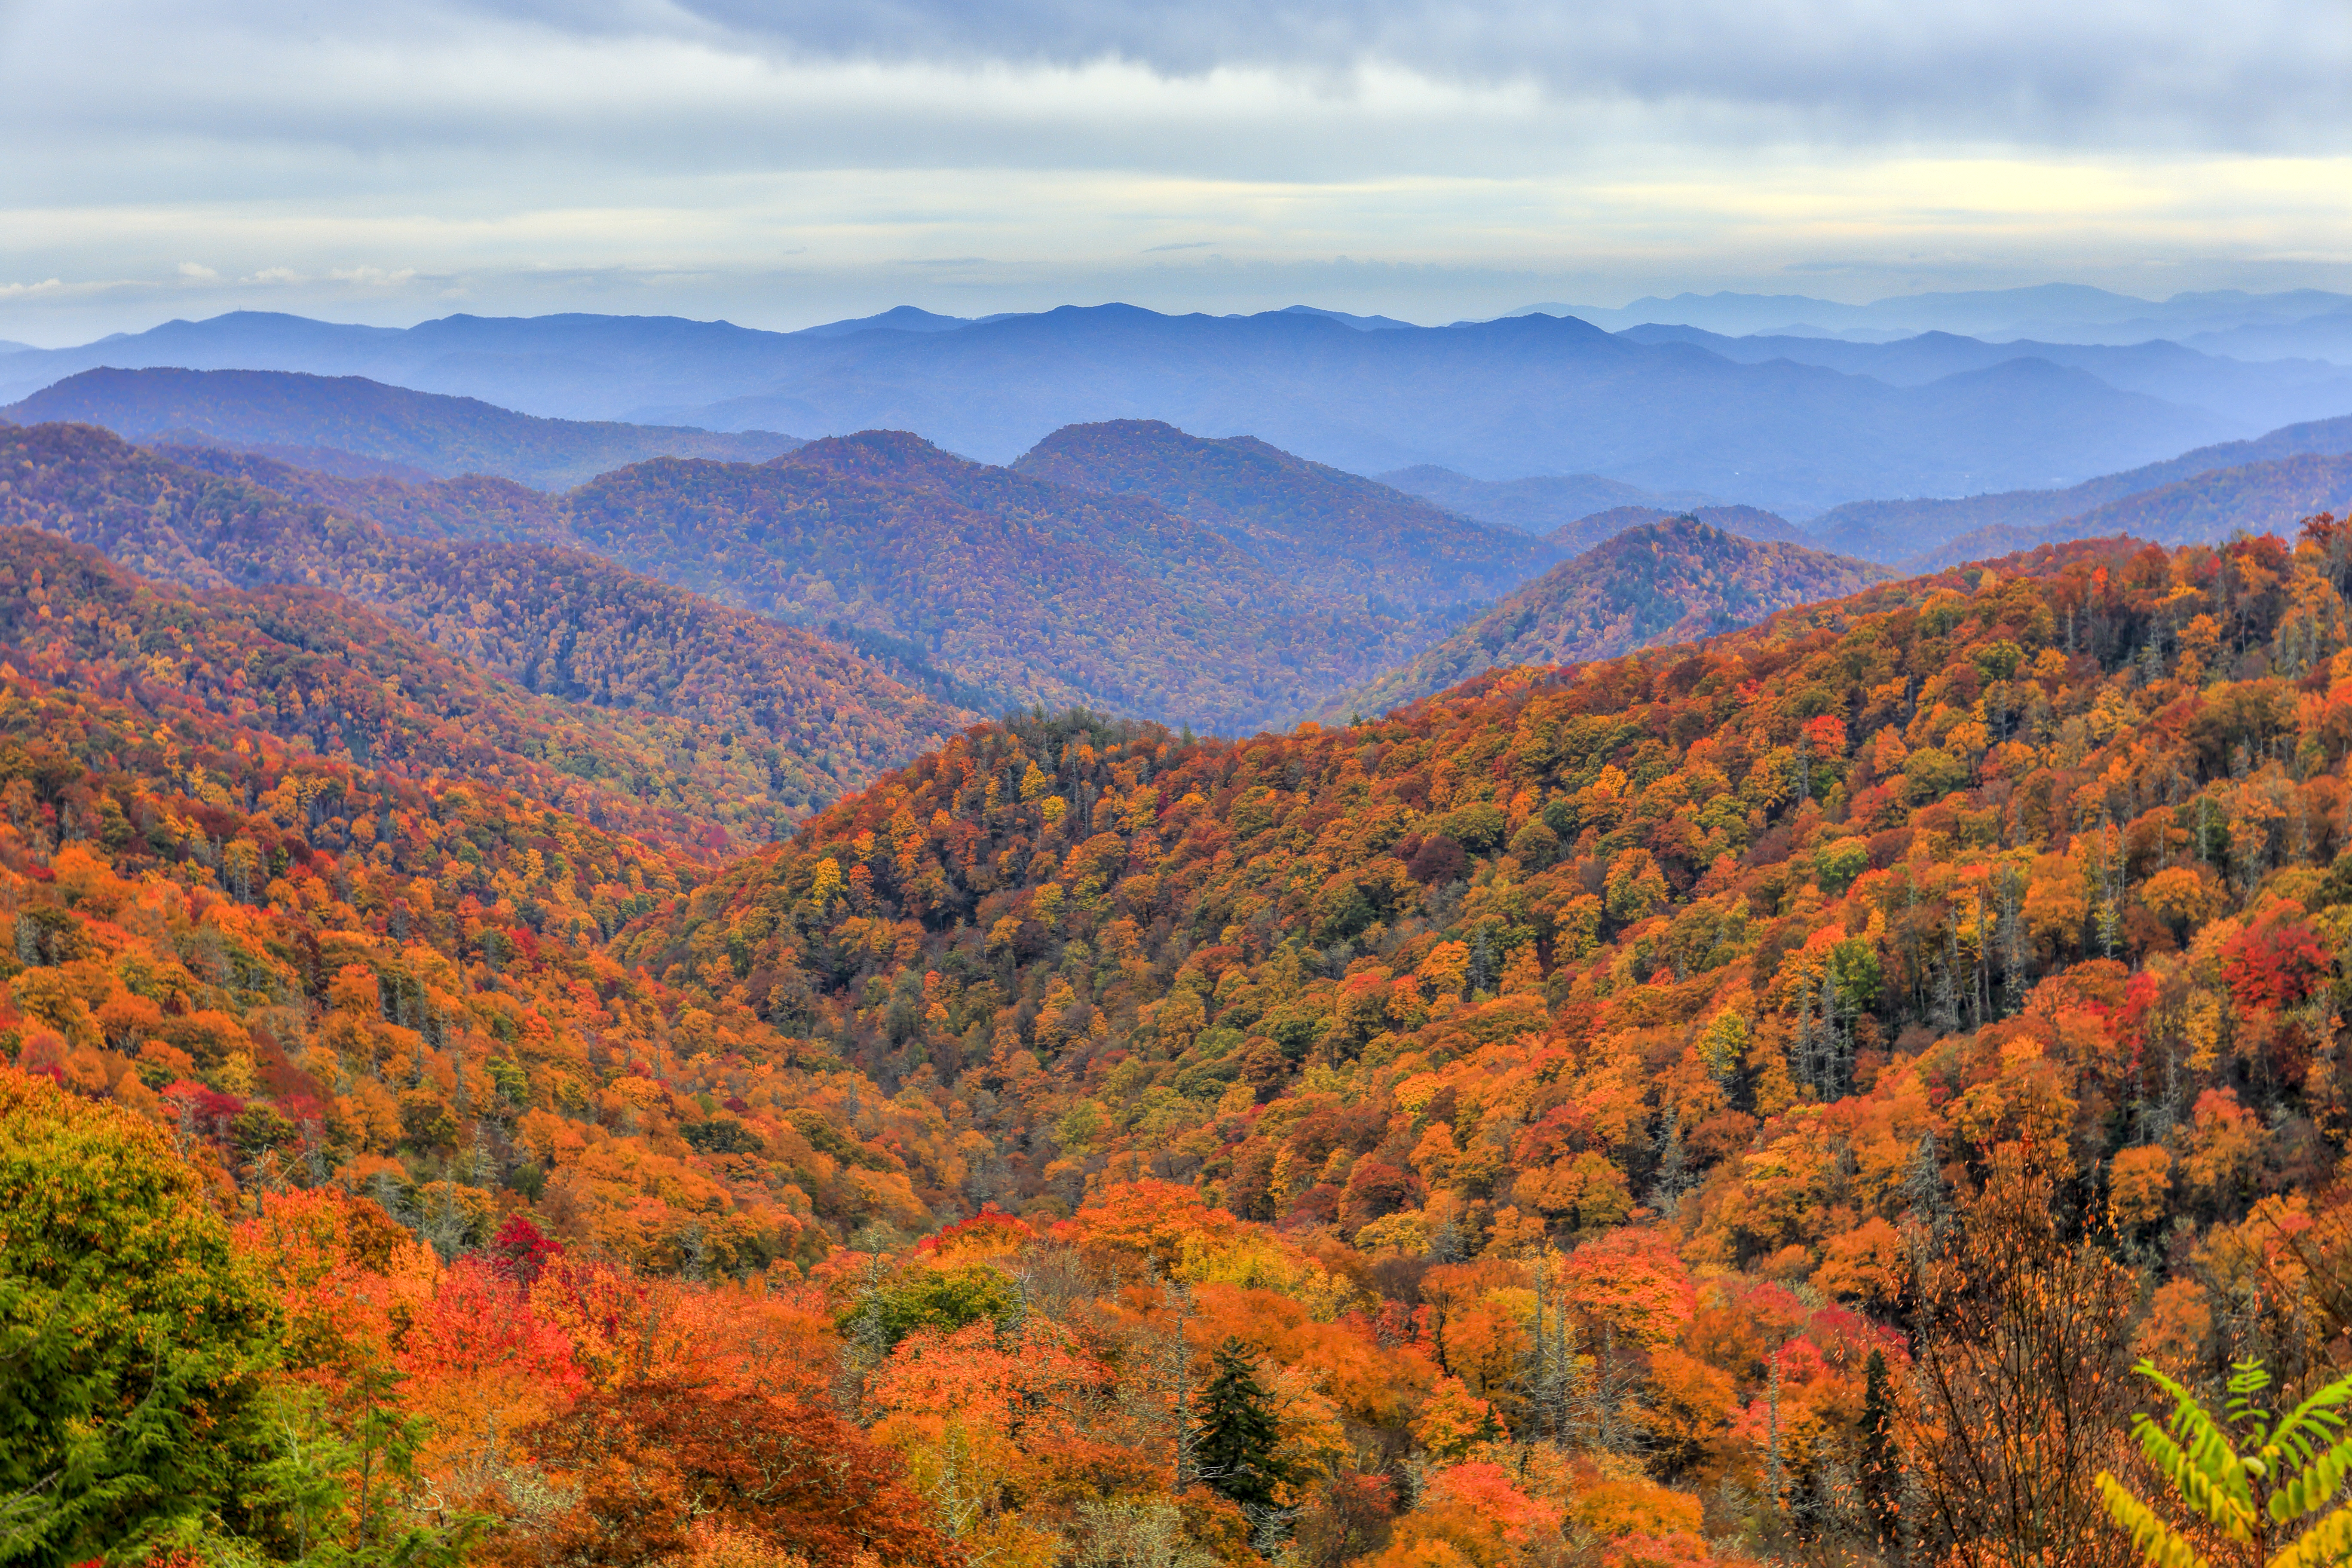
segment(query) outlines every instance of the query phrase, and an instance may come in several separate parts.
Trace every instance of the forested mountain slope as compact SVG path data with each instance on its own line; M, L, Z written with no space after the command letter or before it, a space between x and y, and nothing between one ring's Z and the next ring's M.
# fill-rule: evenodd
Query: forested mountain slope
M1738 633L1580 666L1503 669L1367 724L1222 742L1072 714L976 727L712 879L472 777L394 779L237 725L219 663L183 689L121 660L68 690L26 670L66 640L163 657L110 595L0 577L0 1190L75 1274L72 1378L33 1358L24 1399L88 1398L84 1367L127 1379L163 1350L213 1357L154 1388L180 1490L135 1494L120 1515L29 1515L53 1557L85 1562L152 1524L227 1552L375 1552L352 1499L415 1555L531 1567L877 1561L891 1568L1135 1562L1500 1568L2106 1559L2124 1552L2091 1487L2102 1468L2138 1478L2127 1422L2155 1396L2126 1370L2143 1353L2202 1397L2255 1357L2294 1394L2343 1364L2352 1206L2334 1176L2352 1124L2338 1071L2352 944L2352 538L2324 519L2305 538L2166 551L2088 541L1790 609ZM173 1257L169 1312L111 1255L127 1236ZM617 913L635 918L603 952L578 945Z
M46 452L38 484L19 487L18 521L58 523L145 573L188 582L331 582L446 638L456 633L509 675L594 700L602 676L563 669L569 620L605 612L562 597L644 596L644 574L741 611L817 628L939 700L964 709L1080 701L1224 730L1288 720L1417 653L1458 623L1458 616L1386 609L1279 577L1219 533L1142 498L1083 491L955 458L907 435L877 431L814 443L766 467L664 458L618 470L559 498L478 477L415 487L387 479L344 480L234 454L140 454L89 428L44 425L5 433L16 450ZM536 628L527 644L483 620L467 631L461 564L489 547L459 542L479 538L566 542L621 566L534 555L545 543L500 544L502 573L536 574L557 597L509 600ZM753 626L740 651L772 672L792 660L761 652L805 637ZM843 679L842 653L803 653L817 677ZM385 529L442 537L438 550L385 536ZM679 601L676 613L702 625L711 605ZM761 693L764 676L723 680L740 693ZM722 662L735 651L724 635L700 645ZM861 704L878 712L908 700L898 691ZM787 677L783 691L797 704L802 683Z
M314 587L206 588L193 595L136 577L91 550L37 529L9 528L0 534L0 563L24 589L5 628L26 667L58 687L138 690L142 700L184 700L321 757L352 760L403 776L459 773L668 851L704 856L771 840L793 819L772 800L770 761L756 746L730 747L698 727L662 714L601 710L523 689L446 652L363 605ZM71 606L70 616L40 616L42 605Z
M1383 1290L1410 1290L1438 1315L1445 1360L1514 1435L1552 1431L1550 1311L1604 1385L1566 1447L1609 1450L1604 1420L1625 1419L1650 1477L1692 1489L1687 1528L1871 1545L1886 1521L1849 1477L1897 1429L1922 1545L2024 1542L2068 1562L2105 1549L2087 1472L2126 1453L2127 1359L2142 1351L2207 1386L2232 1356L2263 1355L2297 1384L2329 1357L2352 1231L2328 1178L2346 1131L2336 1059L2352 889L2342 772L2352 740L2346 540L2329 524L2295 553L2271 539L2177 552L2090 542L1785 612L1754 630L1559 671L1510 669L1369 724L1224 743L1073 720L978 731L832 812L621 939L625 960L834 1042L881 1080L967 1110L1004 1163L976 1173L971 1195L1051 1210L1123 1202L1119 1182L1159 1176L1302 1237L1345 1237ZM2067 1409L2084 1459L2018 1502L2039 1451L2003 1436ZM2001 1359L2063 1324L2073 1349L2028 1365ZM2308 1226L2307 1264L2272 1261L2277 1225ZM1592 1275L1592 1300L1552 1272L1555 1246ZM1977 1279L2025 1319L1980 1312Z
M1009 704L1089 704L1229 731L1291 718L1429 643L1444 625L1382 614L1282 581L1218 533L1142 498L1085 492L953 457L900 432L822 439L765 467L661 459L604 476L567 498L571 533L586 548L732 604L792 621L861 628L911 645L911 652Z
M1921 568L2004 553L2044 542L2126 534L2166 544L2221 542L2240 533L2281 532L2304 517L2352 510L2352 454L2332 457L2311 454L2266 460L2208 471L2123 498L2030 530L2000 525L1956 537L1908 564Z
M560 544L570 543L560 498L506 479L476 473L449 479L383 475L347 476L329 473L270 457L215 447L183 447L150 442L158 455L181 466L247 481L296 501L321 506L369 520L392 533L429 539L526 541Z
M246 479L181 466L89 426L45 426L0 430L0 521L44 527L89 544L143 574L201 588L289 583L328 587L367 603L437 646L547 695L610 710L683 721L664 730L680 770L715 770L734 831L756 842L961 727L972 715L920 695L843 647L581 553L530 544L478 544L398 537L343 511L293 500ZM223 466L278 478L277 466L238 458Z
M1067 426L1047 437L1013 465L1013 470L1076 489L1144 496L1227 537L1275 575L1325 593L1423 610L1498 597L1553 563L1559 552L1540 542L1466 520L1380 482L1307 461L1250 437L1205 440L1158 421L1128 420Z
M1517 592L1454 636L1333 706L1336 712L1373 714L1443 689L1495 665L1575 663L1645 647L1690 640L1758 620L1791 605L1845 594L1887 574L1881 568L1790 544L1748 540L1688 516L1627 527Z
M1855 501L1837 506L1811 521L1820 547L1871 560L1895 563L1911 561L1975 531L2006 526L2022 532L1986 538L2027 538L2032 530L2080 515L2107 504L2208 473L2307 454L2328 456L2352 453L2352 416L2287 426L2253 439L2202 447L2172 458L2093 479L2067 489L2011 491L1959 498ZM2286 528L2293 518L2280 517L2268 526Z
M1643 506L1616 507L1574 520L1549 532L1549 539L1562 550L1580 554L1630 529L1670 521L1677 516L1690 517L1736 537L1761 542L1779 542L1811 545L1811 535L1771 512L1744 506L1703 506L1678 513Z
M493 473L541 488L566 488L611 468L659 454L758 461L796 447L795 439L760 431L721 435L699 429L537 418L474 399L410 390L352 376L331 378L278 371L143 369L92 369L68 377L0 411L20 424L69 421L100 425L134 440L166 436L186 445L190 437L217 438L236 447L320 448L407 465L436 476Z
M581 761L624 759L636 725L607 717L595 731L550 720L554 704L487 683L376 618L313 590L177 596L143 586L81 546L10 528L0 545L0 905L7 911L5 1037L20 1066L172 1121L241 1178L328 1180L382 1193L396 1211L421 1201L451 1235L487 1241L492 1187L516 1182L537 1196L559 1151L583 1152L581 1131L556 1112L628 1090L629 1064L724 1042L839 1152L898 1169L829 1129L823 1061L732 1007L693 1008L595 952L602 932L693 883L709 864L669 812L572 773ZM807 1196L724 1179L687 1151L575 1169L552 1184L614 1247L656 1264L692 1240L754 1260L793 1252L806 1234ZM859 1175L843 1190L849 1218L874 1211Z

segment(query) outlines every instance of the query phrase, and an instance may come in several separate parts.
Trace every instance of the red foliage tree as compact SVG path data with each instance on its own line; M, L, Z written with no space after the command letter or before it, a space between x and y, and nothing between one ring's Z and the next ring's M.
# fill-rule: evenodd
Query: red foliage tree
M506 1555L520 1568L586 1568L642 1563L687 1552L690 1528L700 1521L754 1536L780 1553L795 1552L821 1563L847 1563L858 1552L872 1553L885 1568L961 1568L962 1557L946 1539L919 1521L929 1510L905 1483L898 1459L827 1410L748 1392L653 1379L591 1394L525 1435L536 1457L578 1489L571 1508L546 1530L509 1545Z

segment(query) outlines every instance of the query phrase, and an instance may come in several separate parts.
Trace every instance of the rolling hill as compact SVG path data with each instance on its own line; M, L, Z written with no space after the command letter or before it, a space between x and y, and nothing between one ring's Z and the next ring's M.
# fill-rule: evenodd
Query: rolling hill
M658 454L760 461L797 446L794 438L755 431L719 436L708 430L538 418L473 399L423 393L351 376L331 378L275 371L93 368L47 387L0 412L20 424L68 421L99 425L133 439L165 438L176 444L217 443L362 478L367 469L341 460L345 455L440 477L477 473L502 476L541 489L568 487L615 468Z
M1247 432L1309 459L1364 474L1429 463L1500 478L1540 469L1595 472L1647 489L1735 495L1758 505L1813 510L1864 494L1963 492L2099 472L2236 433L2247 426L2107 386L2087 373L2023 360L1907 388L1786 362L1741 366L1694 345L1633 343L1572 320L1537 316L1445 328L1360 331L1318 316L1274 312L1248 318L1165 317L1123 306L1063 309L941 333L858 334L856 357L803 370L775 391L718 402L641 410L637 416L727 428L751 425L814 430L904 425L952 449L1003 462L1063 425L1110 417L1158 419L1202 435Z
M392 533L428 539L570 542L562 499L505 479L478 474L448 479L326 473L268 456L215 447L182 447L154 441L147 444L160 456L181 466L255 484L297 501L326 507L372 521Z
M1320 569L1292 563L1280 574L1222 533L1141 497L1082 490L955 458L908 435L872 432L812 443L764 466L663 458L618 469L561 497L480 477L413 484L310 474L255 456L167 448L155 460L178 475L169 485L248 515L229 530L181 529L135 503L79 513L75 526L141 571L195 584L266 579L340 584L370 600L415 574L375 563L388 551L419 559L423 541L502 542L518 563L535 549L583 552L753 615L820 631L895 678L961 710L1081 703L1226 731L1288 721L1422 650L1460 624L1462 615L1349 595L1381 584L1360 543L1336 533ZM1452 541L1500 545L1472 585L1491 592L1523 579L1511 556L1544 557L1543 546L1454 520L1398 497L1407 516L1439 519ZM1425 597L1452 605L1459 590L1431 572ZM1390 494L1370 482L1334 476L1329 488ZM433 595L399 613L438 617ZM562 614L523 616L558 636ZM484 655L521 671L521 650ZM90 486L118 484L108 457ZM75 466L60 440L59 473Z
M1380 474L1381 482L1428 500L1459 515L1543 536L1599 512L1619 508L1646 508L1668 514L1717 502L1717 498L1698 492L1657 492L1593 475L1539 475L1510 480L1480 480L1439 466L1424 464Z
M692 859L773 837L746 775L721 749L698 746L687 725L667 718L604 712L527 691L441 650L371 608L318 588L184 589L152 584L89 548L43 530L0 525L0 638L26 674L69 690L130 698L184 734L194 713L267 733L303 753L408 777L457 773Z
M1535 540L1464 519L1384 484L1301 459L1249 437L1203 440L1159 421L1117 421L1068 426L1051 434L1013 465L1014 471L1077 489L1143 496L1226 537L1276 576L1329 594L1420 611L1497 597L1557 560L1556 551Z
M2093 479L2065 489L1986 493L1961 498L1857 501L1837 507L1810 521L1815 542L1821 547L1865 559L1895 562L1913 560L1968 533L2000 526L2021 531L2015 537L2032 537L2031 531L2133 495L2210 471L2306 453L2330 455L2352 452L2352 416L2284 426L2256 438L2202 447L2165 460Z
M858 627L1018 706L1086 704L1226 731L1289 720L1443 636L1445 624L1390 616L1285 582L1222 535L1142 498L1087 492L956 458L902 432L821 439L765 466L660 458L604 476L566 498L571 531L584 548L745 608L796 623Z
M53 425L0 430L0 523L41 527L96 548L141 574L208 592L294 584L338 591L387 617L444 660L457 655L538 695L604 712L603 723L658 722L659 739L643 744L672 771L724 779L706 787L739 837L758 842L971 721L972 715L911 690L850 650L579 552L528 543L478 543L398 537L359 517L284 496L245 479L180 466L90 426ZM592 782L614 770L586 763L572 771Z
M1998 524L1951 540L1904 564L1916 571L2004 554L2044 543L2126 534L2168 545L2221 542L2239 533L2293 536L2300 521L2319 514L2343 515L2352 510L2352 457L2305 454L2209 471L2125 497L2053 523L2029 529Z
M2274 359L2260 363L2210 354L2163 340L2127 343L2052 342L2025 338L1993 341L1935 331L1884 342L1860 342L1817 336L1771 335L1731 337L1683 326L1643 325L1628 329L1622 335L1643 342L1686 342L1738 363L1759 363L1777 359L1868 376L1895 386L1924 385L1951 374L1983 370L2024 358L2087 373L2120 391L2146 395L2266 428L2352 411L2352 369L2317 358Z
M1686 516L1626 529L1515 592L1482 617L1412 661L1330 705L1332 714L1381 713L1457 684L1493 666L1573 664L1728 631L1797 605L1847 595L1892 574L1882 567L1790 544L1746 540Z
M1307 459L1367 475L1432 463L1486 479L1583 472L1661 493L1700 492L1799 514L1864 496L1960 494L2073 482L2261 427L2111 387L2090 374L2036 362L1969 370L1915 387L1785 361L1743 365L1690 342L1633 342L1575 321L1539 315L1444 327L1366 331L1318 311L1269 311L1248 317L1170 316L1109 304L911 331L884 321L834 334L782 334L668 319L562 316L520 320L453 317L398 331L257 316L231 316L68 351L10 356L0 384L29 389L94 364L240 365L346 375L471 396L542 416L835 434L872 427L910 428L944 447L993 462L1009 462L1064 425L1124 418L1158 419L1206 437L1250 434ZM254 444L281 437L215 431Z
M1776 514L1754 507L1710 505L1676 512L1647 506L1618 506L1575 520L1551 531L1547 537L1566 553L1581 553L1626 530L1669 520L1677 516L1688 516L1736 536L1759 542L1811 544L1811 537L1806 531Z

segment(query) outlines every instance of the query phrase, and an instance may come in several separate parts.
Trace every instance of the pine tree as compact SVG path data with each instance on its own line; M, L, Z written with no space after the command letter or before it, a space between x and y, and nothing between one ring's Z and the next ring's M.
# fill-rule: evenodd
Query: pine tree
M1688 1159L1681 1131L1678 1108L1669 1107L1657 1144L1658 1158L1652 1194L1652 1206L1670 1215L1675 1213L1681 1194L1692 1185L1688 1172Z
M1940 1235L1950 1221L1951 1207L1933 1130L1922 1133L1901 1188L1906 1203L1928 1227L1931 1235Z
M1213 1376L1200 1396L1200 1415L1192 1454L1197 1474L1207 1485L1246 1509L1272 1507L1275 1484L1284 1478L1284 1468L1275 1455L1276 1428L1271 1395L1258 1380L1256 1360L1238 1339L1228 1337L1213 1354Z

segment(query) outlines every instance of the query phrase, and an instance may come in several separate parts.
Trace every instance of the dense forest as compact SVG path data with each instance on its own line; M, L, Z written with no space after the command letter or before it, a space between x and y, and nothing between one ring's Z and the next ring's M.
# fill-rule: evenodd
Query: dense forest
M1220 729L1241 729L1298 714L1442 636L1444 625L1313 592L1276 576L1221 534L1142 498L1084 491L956 458L904 433L869 432L820 440L763 467L659 459L604 476L569 497L572 533L587 548L728 602L803 624L842 623L898 638L1009 706L1085 704Z
M1606 658L1646 647L1688 641L1761 619L1776 610L1846 593L1889 574L1884 568L1783 542L1759 542L1688 515L1610 529L1602 542L1514 592L1485 615L1418 657L1331 705L1331 711L1349 714L1379 712L1451 687L1492 666L1566 663ZM1612 522L1624 520L1620 511L1604 515Z
M542 695L626 714L614 733L662 733L674 772L705 771L738 836L761 840L962 726L971 715L903 687L881 668L837 645L575 552L534 544L477 544L394 535L357 516L286 496L247 477L254 459L233 459L223 473L188 468L87 426L0 428L0 521L44 527L97 547L143 574L203 589L287 584L330 589L362 602L433 645ZM283 481L278 464L262 464L257 477Z
M325 507L374 522L392 534L437 540L520 542L572 545L557 498L510 480L476 473L451 479L382 474L340 475L262 455L221 447L150 443L158 457L181 466L248 482L298 502Z
M320 473L260 455L165 444L141 454L86 426L39 426L0 436L22 474L0 498L0 518L64 530L150 575L202 584L282 582L332 586L539 690L604 701L606 670L572 668L570 626L660 598L656 626L626 621L646 668L710 668L678 689L782 689L793 719L753 719L789 749L835 756L843 748L804 732L836 689L859 715L899 707L898 698L861 688L877 674L962 714L1069 704L1232 732L1351 705L1346 695L1388 676L1376 699L1399 700L1402 667L1427 654L1413 695L1471 673L1500 620L1465 630L1495 594L1551 595L1565 579L1522 583L1569 548L1454 518L1407 494L1243 440L1202 441L1164 426L1132 421L1069 427L1010 469L967 462L899 432L818 440L764 466L660 458L618 470L561 496L478 475L433 481ZM1732 585L1675 567L1686 552L1608 559L1605 586L1580 598L1574 634L1527 641L1510 658L1589 657L1714 631L1853 584L1799 549L1743 556ZM561 584L499 602L531 623L530 636L473 637L481 601L461 579L478 566L504 581ZM739 644L767 671L813 665L815 682L739 678L724 667ZM1776 517L1729 507L1706 519L1750 536L1788 531ZM812 800L871 761L864 753L786 793ZM1602 537L1654 519L1623 510L1589 521ZM666 682L633 679L610 686L640 705ZM800 626L833 647L774 630L773 621ZM727 635L677 638L680 622Z
M778 761L711 721L751 698L645 675L646 699L591 701L509 679L576 614L593 650L559 656L626 688L632 651L748 638L750 618L548 544L400 538L359 517L66 429L5 430L9 508L113 551L23 528L0 542L0 1557L39 1564L811 1568L814 1566L1689 1568L1709 1563L2123 1563L2141 1538L2225 1563L2239 1495L2269 1499L2274 1547L2339 1489L2255 1490L2210 1444L2166 1451L2129 1422L2172 1401L2257 1396L2257 1360L2291 1400L2352 1367L2352 1205L2336 1176L2352 1121L2337 1065L2352 960L2352 524L2179 550L2092 540L1898 582L1821 556L1828 595L1728 634L1578 659L1507 658L1374 719L1222 739L1075 710L966 725L829 800L778 843L745 827ZM817 445L809 461L890 473L893 494L1040 496L1039 534L1065 515L1051 486L876 441ZM1757 546L1686 520L1626 537L1626 584L1731 581ZM2166 1525L2138 1502L2169 1474L2205 1510Z

